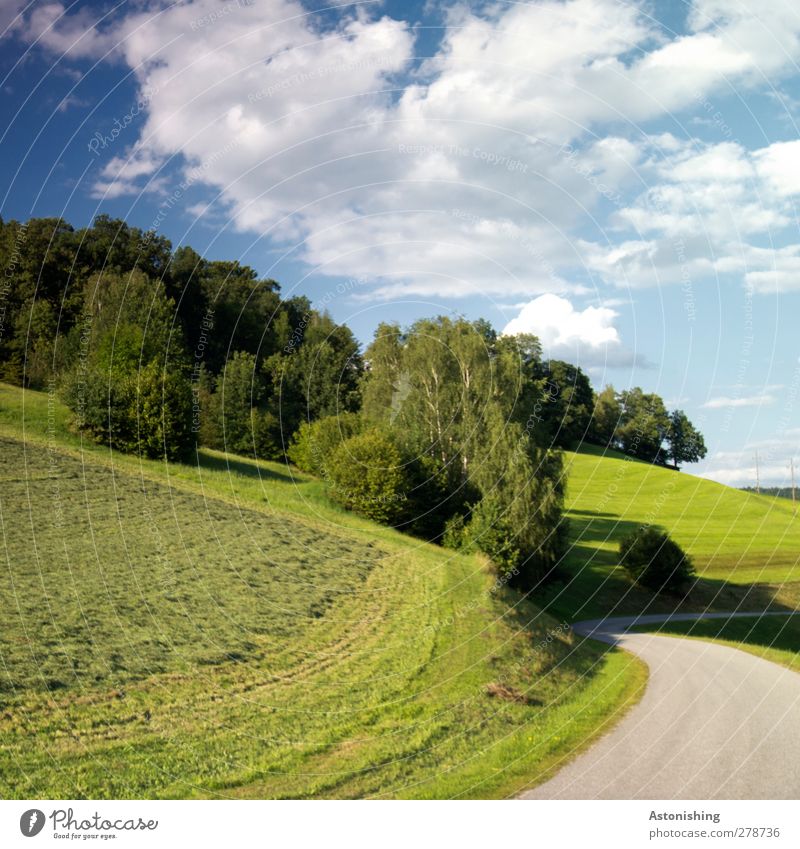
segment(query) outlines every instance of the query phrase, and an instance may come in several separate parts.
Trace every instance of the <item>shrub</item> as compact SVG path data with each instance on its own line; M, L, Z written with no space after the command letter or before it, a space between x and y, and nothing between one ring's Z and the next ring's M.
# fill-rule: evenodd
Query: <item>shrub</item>
M302 423L293 436L287 452L290 461L303 471L320 476L324 476L326 463L330 460L342 442L360 433L363 428L361 417L354 413L343 413L338 415L326 416L315 421Z
M192 397L189 380L178 370L167 370L152 361L137 372L123 373L89 368L84 374L77 370L69 376L62 389L66 402L76 414L76 426L100 443L124 452L135 453L151 458L183 459L189 457L194 447L194 439L191 430Z
M652 528L642 528L624 538L620 544L620 557L622 565L631 577L642 585L659 592L681 590L694 575L694 568L688 556L665 532Z
M148 457L175 460L186 459L191 456L195 443L191 427L192 398L190 380L176 368L171 370L163 368L157 362L152 362L138 372L136 404L137 437L134 449Z
M275 414L268 410L252 409L253 440L257 459L279 461L283 459L283 454L280 443L280 421Z
M509 522L507 514L497 499L491 496L485 496L472 511L472 516L466 531L466 540L489 557L495 565L500 576L506 580L519 574L519 567L523 557L520 547L520 535L518 529L513 528Z
M465 517L459 514L457 514L447 520L442 537L442 546L449 549L460 550L466 547L468 543L467 534L467 527Z
M326 471L332 497L346 508L376 521L389 524L398 521L405 511L407 498L407 480L400 451L389 437L377 430L370 430L347 439L340 444L326 464Z

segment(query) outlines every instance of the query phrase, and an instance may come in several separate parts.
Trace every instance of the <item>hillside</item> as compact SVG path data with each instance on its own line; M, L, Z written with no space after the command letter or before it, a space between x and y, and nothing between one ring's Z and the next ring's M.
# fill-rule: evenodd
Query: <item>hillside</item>
M699 580L684 608L733 610L746 598L751 609L760 609L775 601L794 607L800 594L800 519L794 517L791 503L773 497L749 493L680 472L627 459L619 453L586 446L580 452L567 452L567 506L570 523L570 550L567 563L571 578L566 584L546 593L553 610L572 619L592 617L610 612L624 613L673 609L675 600L657 600L632 588L617 560L619 539L646 522L666 529L692 557Z
M645 675L639 662L615 650L573 637L568 627L502 586L481 559L446 552L343 512L327 501L321 483L286 467L202 451L193 465L168 464L125 456L82 441L69 430L69 413L49 395L0 386L0 561L0 736L0 795L6 798L101 798L210 796L295 797L480 797L510 795L545 778L558 763L599 734L641 691Z

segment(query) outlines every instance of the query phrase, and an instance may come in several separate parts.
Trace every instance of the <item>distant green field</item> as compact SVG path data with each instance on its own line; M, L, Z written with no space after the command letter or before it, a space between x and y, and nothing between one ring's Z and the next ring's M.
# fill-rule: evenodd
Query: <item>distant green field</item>
M665 635L684 636L717 642L745 651L795 670L800 670L800 614L789 616L768 616L756 618L745 617L730 619L708 619L691 622L673 622L661 625L636 627L637 631L657 632Z
M327 501L322 484L286 467L202 451L194 465L164 464L111 453L68 432L68 411L45 394L0 388L0 798L250 797L492 797L509 795L548 777L556 765L605 729L643 691L643 665L622 652L574 637L568 628L510 590L494 586L494 576L481 559L446 552L343 512Z
M795 516L790 502L735 489L704 479L639 462L620 460L617 453L604 457L599 452L569 454L568 481L568 502L571 521L575 526L575 544L607 563L601 553L613 551L620 537L644 522L663 526L691 555L700 576L742 583L800 580L800 518Z
M567 452L567 499L571 545L566 567L572 576L566 585L543 593L554 611L572 620L616 613L669 611L677 605L671 597L656 599L632 586L618 563L619 539L646 522L665 528L690 555L701 579L684 609L734 610L744 602L749 609L762 610L778 599L795 608L800 592L800 518L793 515L791 502L737 490L685 473L626 459L622 455L587 446L579 453Z

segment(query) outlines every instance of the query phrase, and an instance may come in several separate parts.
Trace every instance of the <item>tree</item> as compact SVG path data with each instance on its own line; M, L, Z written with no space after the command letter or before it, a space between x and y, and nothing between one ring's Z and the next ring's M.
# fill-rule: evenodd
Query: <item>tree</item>
M539 376L543 383L543 397L545 402L541 407L551 445L567 448L573 448L588 437L595 399L589 379L579 367L557 360L549 360L540 367Z
M181 460L189 457L195 445L191 430L191 388L187 377L178 370L168 370L154 360L137 371L103 370L92 364L84 373L73 372L67 379L62 390L66 402L75 413L77 426L96 440L118 450L156 459Z
M405 512L408 486L401 452L390 438L376 429L372 429L342 442L326 464L332 497L346 508L376 521L388 524L398 521Z
M590 441L603 446L613 447L616 443L617 428L619 427L622 415L622 409L616 392L613 386L609 385L596 395L590 431Z
M390 429L409 456L425 455L448 480L448 488L453 492L467 481L478 454L486 412L492 404L501 403L511 412L514 401L513 380L500 374L507 358L499 358L496 338L484 323L441 317L419 320L404 334L394 327L383 325L365 355L369 364L364 383L365 413L370 420Z
M563 550L561 454L539 447L537 421L541 390L536 378L540 355L539 341L532 337L498 337L487 323L440 317L418 321L404 333L395 326L383 326L365 355L368 363L364 391L366 413L380 427L390 432L406 456L416 458L409 466L413 484L408 502L413 514L409 526L428 535L447 533L448 542L458 539L489 554L498 569L528 589L552 570Z
M566 526L563 517L564 483L563 459L560 452L535 446L518 423L504 421L496 411L489 418L482 461L476 470L475 479L483 497L472 513L466 537L495 561L500 573L509 577L509 582L525 590L531 590L552 574L563 554Z
M675 410L670 414L667 441L669 446L668 453L676 469L679 468L679 463L690 463L697 462L706 456L707 451L702 434L695 428L682 410Z
M78 231L72 258L85 277L98 272L110 273L126 273L136 270L155 280L163 280L169 264L171 255L171 243L166 237L157 235L154 231L145 231L129 226L125 221L102 214L96 217L91 227Z
M261 375L257 372L255 356L247 352L237 351L227 362L222 373L218 379L211 400L210 416L214 421L214 432L219 441L211 446L235 453L253 455L256 446L255 429L255 419L258 409L264 402L264 389Z
M0 225L0 260L4 273L0 281L0 358L4 363L3 376L12 382L41 388L53 374L54 349L58 332L67 328L75 310L75 300L70 286L75 234L71 226L59 218L32 219L23 225L14 220ZM59 327L59 316L63 317L66 325Z
M616 437L622 450L634 457L650 462L662 462L661 455L663 443L669 431L670 420L662 399L657 394L646 394L638 387L620 393L621 416L619 425L616 431Z
M694 575L694 569L691 561L684 551L664 532L651 527L643 527L622 539L619 550L621 563L632 578L643 585L657 592L676 592L682 590Z
M374 337L365 354L364 361L364 378L362 388L363 401L362 410L366 420L373 422L382 422L391 417L397 413L402 390L401 383L403 379L401 375L404 339L399 324L380 323L374 333Z
M96 275L87 282L85 293L85 337L80 344L80 353L62 382L62 395L74 413L77 426L97 440L119 450L172 459L188 456L195 444L191 428L192 401L184 341L179 328L173 328L174 303L166 295L163 284L153 281L140 271L133 271L126 275L114 273Z
M335 323L330 316L311 311L302 317L281 351L268 358L264 364L264 372L271 387L269 406L280 419L280 440L282 445L288 445L292 436L304 421L309 421L343 412L354 412L360 408L360 391L359 386L363 365L358 343L349 328Z
M136 407L129 413L137 425L136 438L131 448L148 457L176 460L188 459L195 444L187 411L191 406L191 389L188 377L180 370L166 368L153 359L139 372L136 387Z
M201 332L198 316L211 316L213 327L206 335L204 359L209 369L219 375L232 351L243 351L256 356L260 368L266 358L276 352L282 344L273 328L280 315L282 307L278 291L280 286L272 279L259 279L256 270L236 262L218 261L204 262L187 278L194 257L181 255L175 274L186 280L181 297L181 318L187 325L187 339L193 349Z

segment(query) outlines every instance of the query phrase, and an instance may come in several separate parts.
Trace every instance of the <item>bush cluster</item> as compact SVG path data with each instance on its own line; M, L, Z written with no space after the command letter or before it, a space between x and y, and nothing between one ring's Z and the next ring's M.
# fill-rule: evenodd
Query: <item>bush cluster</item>
M650 527L644 527L622 538L619 550L622 565L633 579L644 586L657 592L678 592L686 588L695 574L692 562L686 553L663 531Z

